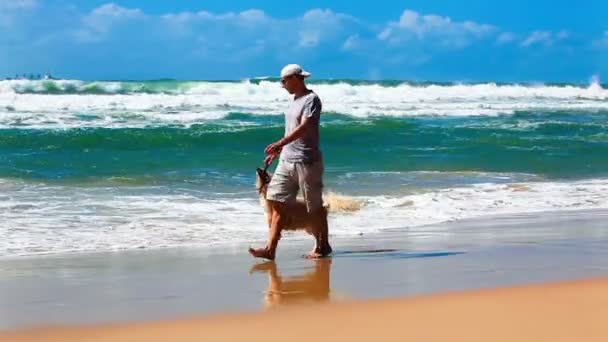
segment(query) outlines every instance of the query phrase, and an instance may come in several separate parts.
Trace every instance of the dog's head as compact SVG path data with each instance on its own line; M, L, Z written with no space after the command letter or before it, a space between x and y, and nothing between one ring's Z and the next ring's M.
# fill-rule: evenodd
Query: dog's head
M256 168L256 189L258 193L258 194L262 194L266 192L266 190L271 178L271 174L270 174L265 170L258 168Z

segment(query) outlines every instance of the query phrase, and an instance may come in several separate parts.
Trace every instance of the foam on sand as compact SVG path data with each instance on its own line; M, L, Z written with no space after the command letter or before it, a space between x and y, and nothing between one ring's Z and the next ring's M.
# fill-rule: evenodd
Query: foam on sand
M50 186L13 182L0 183L4 197L0 204L0 211L6 228L0 232L0 256L8 256L87 251L102 251L193 246L204 248L216 245L236 245L263 240L267 231L263 210L253 194L238 198L212 198L195 191L173 191L160 187L88 187ZM422 227L432 224L494 215L562 210L608 209L608 179L596 179L571 182L520 182L512 184L483 183L474 185L421 191L414 193L406 187L404 195L352 196L329 194L328 201L334 209L328 217L332 236L353 236L378 232L393 228ZM308 239L305 235L296 235L292 238Z
M350 196L329 191L323 195L325 205L329 208L329 212L355 212L361 210L363 203L362 201Z

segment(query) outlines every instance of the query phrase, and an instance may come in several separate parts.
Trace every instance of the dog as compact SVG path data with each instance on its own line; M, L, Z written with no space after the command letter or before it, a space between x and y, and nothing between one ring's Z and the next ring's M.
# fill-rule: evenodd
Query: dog
M264 169L256 168L256 187L261 205L264 209L269 228L271 227L271 222L275 210L284 210L281 213L281 224L278 228L277 239L280 238L281 232L285 230L289 231L302 230L315 237L315 247L306 257L314 258L323 257L329 255L332 251L328 241L328 228L327 223L328 209L328 205L324 205L321 209L314 212L309 212L305 203L299 199L283 207L272 205L271 201L266 199L267 191L272 175ZM261 250L249 250L252 255L266 258L267 259L274 259L274 247L270 253L266 254Z

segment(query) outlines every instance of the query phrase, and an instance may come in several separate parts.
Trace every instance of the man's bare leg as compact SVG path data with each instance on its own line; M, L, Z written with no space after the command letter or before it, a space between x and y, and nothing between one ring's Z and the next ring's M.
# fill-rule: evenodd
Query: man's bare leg
M249 253L253 256L259 258L264 258L270 260L274 260L276 255L276 250L279 241L281 237L281 231L283 226L284 216L282 213L283 209L284 209L282 204L278 202L271 201L271 210L272 216L270 221L269 234L269 238L267 243L265 247L256 249L249 248Z

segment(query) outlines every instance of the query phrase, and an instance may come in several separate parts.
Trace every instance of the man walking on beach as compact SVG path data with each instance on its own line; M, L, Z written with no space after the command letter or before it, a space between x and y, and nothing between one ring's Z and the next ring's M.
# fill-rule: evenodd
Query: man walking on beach
M268 186L266 197L271 207L270 230L268 243L264 248L248 250L252 256L274 260L276 249L281 235L281 231L287 222L290 206L296 199L299 189L302 193L308 214L316 218L319 226L319 234L315 234L315 247L308 256L313 258L326 256L332 252L328 239L327 209L323 207L322 193L323 185L322 177L324 168L322 155L319 144L319 125L322 106L320 98L311 90L307 88L304 79L312 75L295 64L289 64L281 70L281 82L284 89L295 96L285 114L285 134L283 138L267 146L265 150L265 164L269 166L280 153L279 163Z

